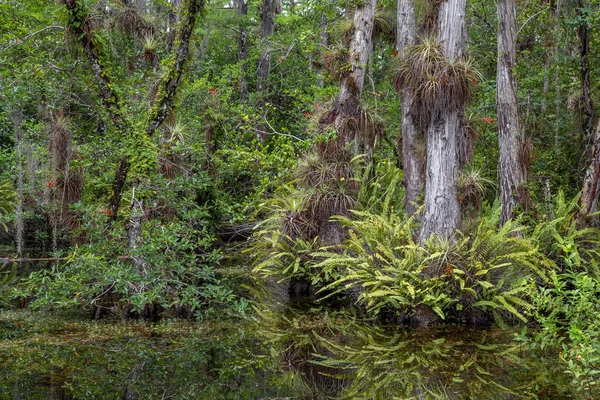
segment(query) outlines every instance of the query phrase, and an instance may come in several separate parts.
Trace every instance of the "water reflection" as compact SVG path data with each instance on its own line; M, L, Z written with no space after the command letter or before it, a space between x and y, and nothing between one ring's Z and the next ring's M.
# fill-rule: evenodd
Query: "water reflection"
M153 324L85 321L72 317L42 315L25 312L3 313L0 318L0 399L350 399L457 399L598 398L592 394L578 394L570 387L552 352L546 354L534 353L512 340L512 332L470 330L451 328L410 330L379 326L356 315L353 310L313 305L309 303L290 307L260 308L253 318L230 321L196 323L172 321Z

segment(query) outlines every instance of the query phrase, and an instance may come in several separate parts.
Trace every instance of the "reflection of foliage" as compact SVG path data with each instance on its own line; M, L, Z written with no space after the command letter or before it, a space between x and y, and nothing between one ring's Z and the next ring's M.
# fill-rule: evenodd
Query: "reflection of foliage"
M41 315L27 312L4 312L0 321L0 393L28 399L54 398L103 399L155 399L158 393L179 399L247 399L288 393L271 387L274 365L265 352L250 326L244 321L211 323L203 325L186 322L163 322L156 324L112 322L108 323L92 323L83 321L72 315Z
M415 398L436 399L510 398L537 398L540 384L551 388L552 392L560 393L561 389L550 368L536 368L529 364L528 356L518 344L507 342L509 333L464 330L390 331L375 327L355 326L353 340L345 345L326 340L326 348L335 355L328 357L322 356L317 364L346 372L352 370L353 382L340 398L396 398L411 399Z

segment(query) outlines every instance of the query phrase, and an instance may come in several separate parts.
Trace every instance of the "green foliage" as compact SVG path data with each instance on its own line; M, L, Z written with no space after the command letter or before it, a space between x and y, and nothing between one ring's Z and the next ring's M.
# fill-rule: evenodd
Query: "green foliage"
M0 185L0 216L4 216L12 211L14 206L13 204L15 195L15 193L11 183L7 182L2 182ZM7 225L2 221L0 221L0 225L5 229L3 230L8 230Z
M597 319L600 308L597 297L600 290L600 282L597 277L591 276L584 272L575 272L569 271L561 274L553 274L551 284L547 287L541 289L534 302L536 309L535 317L541 326L540 330L531 334L531 341L542 348L549 347L560 350L559 356L565 373L569 374L572 380L572 385L585 394L597 386L600 369L600 324Z
M534 244L520 235L522 228L513 221L498 229L499 207L492 207L482 216L476 230L470 233L458 234L454 241L441 241L433 239L421 245L413 240L413 217L407 220L393 213L380 215L356 212L356 219L338 218L349 231L349 239L342 245L343 252L333 252L319 253L325 260L313 266L316 270L335 271L339 277L326 288L338 291L358 290L358 301L365 304L369 310L375 313L388 309L410 314L419 306L427 306L443 319L449 315L462 320L461 314L480 311L493 315L497 323L504 324L507 317L527 321L527 315L533 307L527 299L527 289L535 278L547 280L548 270L553 269L553 263L540 253Z
M153 185L167 185L161 193L167 195L171 193L172 197L148 196L156 186L138 187L138 191L130 194L146 200L140 235L134 245L124 225L115 226L109 233L101 227L105 224L104 211L93 207L81 209L83 216L81 235L85 235L87 242L65 255L67 260L64 264L55 264L50 269L34 272L17 292L17 296L30 296L32 300L31 307L38 308L72 306L97 307L118 310L129 307L137 313L150 304L167 309L174 307L188 307L193 312L211 313L226 306L235 305L238 301L229 286L213 271L223 256L214 248L213 217L210 202L199 205L190 200L185 191L206 190L207 182L197 179L187 182L183 179L163 182L157 177ZM147 218L154 213L161 218ZM131 219L133 214L125 217Z

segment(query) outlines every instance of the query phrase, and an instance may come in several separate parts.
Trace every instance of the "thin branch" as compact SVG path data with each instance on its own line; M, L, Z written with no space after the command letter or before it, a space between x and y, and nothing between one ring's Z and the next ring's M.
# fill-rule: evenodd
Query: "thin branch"
M550 6L549 6L534 14L525 21L522 25L517 32L516 36L518 36L520 32L532 19L550 8Z
M179 45L174 56L173 66L161 80L158 91L153 103L146 129L146 134L151 136L171 113L177 89L181 79L189 52L190 42L198 17L204 10L205 0L189 0L182 5L184 18L181 22L181 27L175 40Z
M59 29L64 31L65 29L64 27L57 25L51 25L53 26L48 26L30 34L21 39L17 39L12 43L8 45L0 50L0 54L12 48L13 47L20 45L37 35L48 30L55 29Z

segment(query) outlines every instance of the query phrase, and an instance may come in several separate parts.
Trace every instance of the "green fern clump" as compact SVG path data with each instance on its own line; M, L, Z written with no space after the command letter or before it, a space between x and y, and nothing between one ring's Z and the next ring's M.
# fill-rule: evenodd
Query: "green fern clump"
M584 271L600 278L600 230L593 227L580 227L577 219L579 195L568 201L561 190L556 197L547 220L538 223L530 236L531 240L538 245L541 251L556 262L561 271L570 270L575 271Z
M359 291L358 302L366 305L367 309L374 313L390 310L412 314L419 306L427 306L443 320L450 316L460 321L468 313L478 312L493 317L499 324L505 324L507 317L527 321L526 314L533 308L526 297L533 278L547 280L547 271L553 268L553 263L543 255L531 241L519 235L522 228L513 221L498 229L499 209L495 206L483 215L476 230L470 234L458 234L456 241L441 241L433 239L421 245L412 238L414 219L404 219L395 213L373 214L366 212L356 213L357 219L339 218L349 232L349 239L344 243L342 252L334 251L318 253L325 260L312 266L328 276L328 271L339 271L343 266L346 272L327 287L335 292L354 290Z

